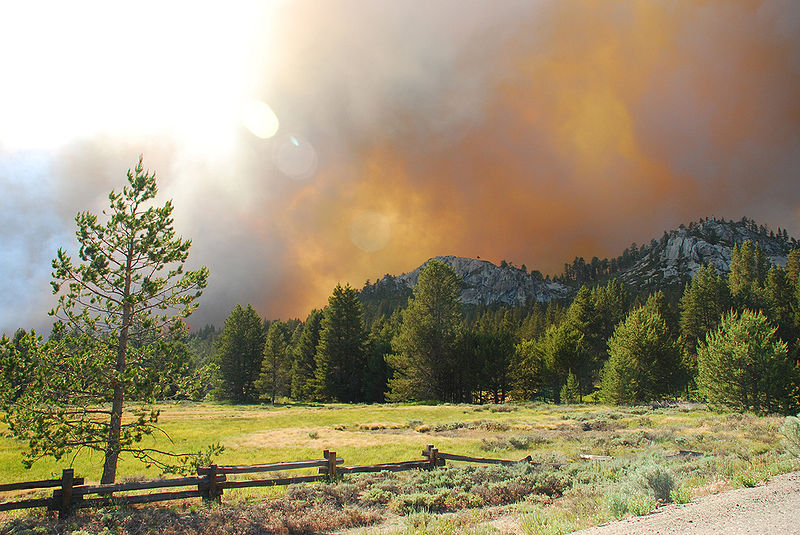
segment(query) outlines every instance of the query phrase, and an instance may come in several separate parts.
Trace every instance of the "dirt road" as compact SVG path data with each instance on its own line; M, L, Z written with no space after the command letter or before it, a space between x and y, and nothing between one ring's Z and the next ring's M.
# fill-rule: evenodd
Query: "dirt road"
M576 535L643 535L666 534L702 535L775 534L800 534L800 471L772 478L766 485L729 491L701 498L688 504L667 506L650 515L632 518L576 532Z

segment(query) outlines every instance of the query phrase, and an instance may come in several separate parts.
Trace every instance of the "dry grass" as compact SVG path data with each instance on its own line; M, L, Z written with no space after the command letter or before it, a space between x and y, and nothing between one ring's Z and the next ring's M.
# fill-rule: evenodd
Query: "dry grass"
M0 533L66 533L81 529L88 533L298 533L348 529L404 514L399 531L413 533L491 533L509 519L492 519L501 510L521 522L581 527L613 519L607 497L615 492L637 497L643 503L651 499L637 474L653 465L672 475L677 485L695 497L757 482L800 466L779 447L782 418L713 413L700 406L615 408L596 405L563 406L532 404L481 407L464 405L258 406L241 407L210 404L182 404L162 407L162 424L179 449L197 449L216 439L227 449L216 461L220 464L245 464L319 458L323 449L333 449L350 465L420 458L425 444L433 443L442 451L467 455L518 458L528 455L547 465L537 476L505 473L500 480L472 481L469 468L388 476L352 477L336 485L226 491L223 506L206 508L196 502L171 506L81 512L69 525L59 525L44 513L6 515ZM60 472L61 465L47 461L27 474L18 465L20 445L0 436L0 481L17 481L43 478ZM100 464L96 457L80 457L75 471L91 480ZM122 477L155 475L128 461L119 468ZM611 462L580 461L580 454L611 455ZM693 457L673 456L679 450L694 450L702 455ZM444 511L457 515L439 517Z

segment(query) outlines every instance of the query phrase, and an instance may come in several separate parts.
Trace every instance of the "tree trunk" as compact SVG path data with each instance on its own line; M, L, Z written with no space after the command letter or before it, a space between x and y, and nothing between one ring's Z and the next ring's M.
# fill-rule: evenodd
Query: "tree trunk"
M133 246L132 241L128 248L127 265L127 272L123 296L123 312L122 327L119 335L117 357L115 369L117 377L114 381L113 388L114 389L109 427L108 442L106 446L105 457L101 484L110 484L115 482L118 461L121 448L121 432L124 397L124 384L121 379L126 367L127 346L129 329L132 315L132 305L126 300L130 296L131 286L131 268L133 253Z
M105 453L105 458L102 477L101 484L110 484L115 482L117 466L120 450L121 427L123 404L123 384L117 383L114 387L114 394L113 398L108 441Z

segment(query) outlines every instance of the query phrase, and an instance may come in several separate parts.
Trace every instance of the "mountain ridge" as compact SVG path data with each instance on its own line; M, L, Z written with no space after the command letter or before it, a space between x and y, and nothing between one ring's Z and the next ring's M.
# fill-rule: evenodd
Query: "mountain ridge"
M633 244L617 258L601 260L595 257L590 263L578 256L571 265L566 263L564 273L554 277L543 277L539 271L517 267L504 261L500 265L484 260L454 256L440 256L432 257L410 272L395 276L387 274L373 284L367 283L360 292L365 300L390 297L396 304L401 304L411 295L421 270L434 258L450 266L462 280L462 302L471 305L490 305L500 304L519 306L535 301L541 302L569 298L583 284L591 284L615 277L628 286L643 292L673 286L681 286L691 279L703 265L710 264L723 273L728 271L733 247L748 241L759 244L772 265L785 266L789 252L798 246L797 240L781 228L776 232L745 217L738 221L708 218L680 226L641 246Z

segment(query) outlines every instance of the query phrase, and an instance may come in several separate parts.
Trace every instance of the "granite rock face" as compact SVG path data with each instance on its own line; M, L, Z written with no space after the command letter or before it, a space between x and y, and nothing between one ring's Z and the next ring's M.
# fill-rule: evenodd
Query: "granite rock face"
M733 221L706 219L671 231L636 249L635 259L611 274L626 285L647 292L673 285L681 285L691 279L703 265L711 263L719 273L728 273L733 247L748 241L759 244L772 264L785 266L788 254L798 243L783 232L774 233L750 220ZM491 305L501 303L516 306L532 301L544 302L571 297L581 282L566 284L526 272L512 265L499 266L484 260L452 256L438 256L434 258L452 267L463 283L462 303ZM370 294L379 292L407 296L416 284L421 270L430 260L412 271L397 276L387 275L361 292Z
M433 258L450 266L463 281L462 302L466 304L482 304L491 305L497 303L503 303L511 305L522 305L531 300L544 302L569 296L572 291L568 286L545 279L538 278L514 266L501 267L484 260L451 256L440 256ZM394 277L394 284L412 288L416 285L420 271L431 261L429 260L411 272ZM388 280L385 276L381 283Z
M718 272L727 273L729 269L733 247L748 241L759 244L773 265L785 266L791 246L787 240L779 236L772 236L763 229L756 228L753 223L713 220L705 220L670 232L659 241L654 240L646 247L645 254L631 267L621 272L618 276L622 282L635 286L655 286L662 284L678 283L690 279L705 264L712 264Z

